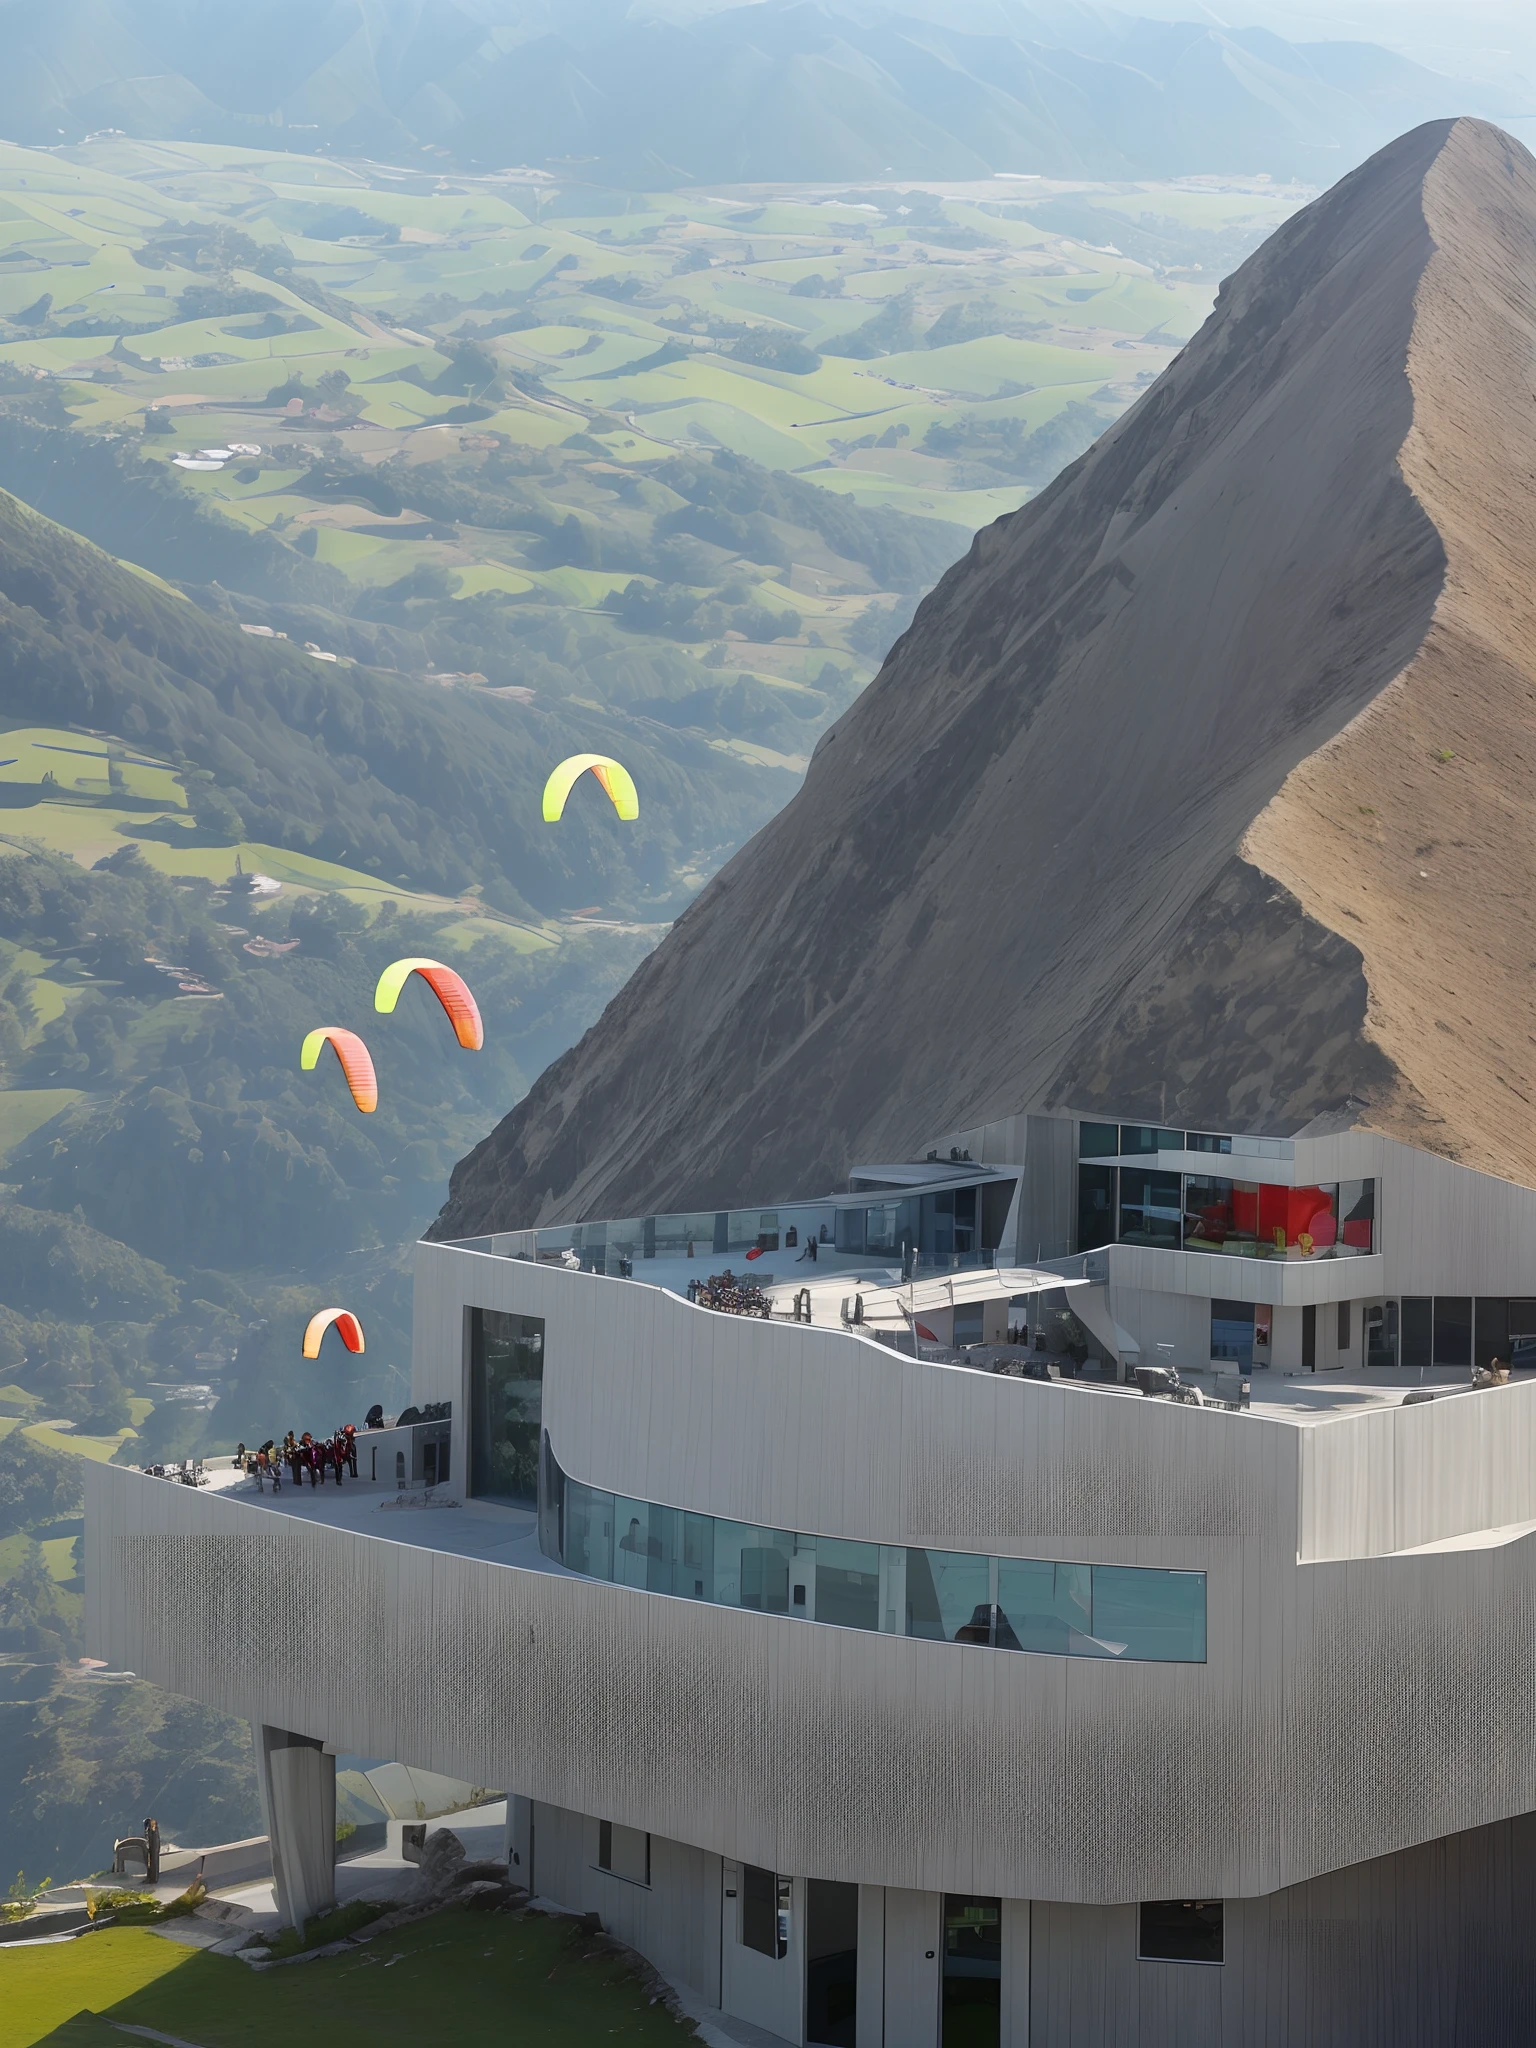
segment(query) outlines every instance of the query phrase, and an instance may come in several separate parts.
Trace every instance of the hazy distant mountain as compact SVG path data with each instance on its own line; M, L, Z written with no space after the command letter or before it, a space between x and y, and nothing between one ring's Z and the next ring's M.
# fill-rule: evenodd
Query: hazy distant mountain
M1212 318L1148 394L1042 495L986 531L925 602L877 678L822 740L799 794L714 878L587 1035L458 1169L439 1231L454 1236L549 1220L731 1204L835 1184L856 1158L907 1158L948 1131L1059 1104L1178 1124L1291 1132L1322 1116L1390 1132L1490 1171L1528 1179L1536 1162L1536 1053L1524 1031L1536 931L1529 734L1536 664L1527 563L1536 539L1528 482L1536 452L1527 363L1536 253L1536 160L1491 126L1459 121L1409 134L1281 228L1226 284Z
M1098 178L1164 176L1227 169L1326 182L1404 127L1434 116L1487 112L1481 89L1451 82L1371 43L1290 43L1264 29L1147 20L1062 0L968 0L959 27L863 0L769 0L679 20L654 19L610 0L276 0L49 0L0 0L0 134L35 145L111 127L142 135L330 147L407 158L435 145L466 165L579 162L585 175L628 181L970 177L1000 170Z

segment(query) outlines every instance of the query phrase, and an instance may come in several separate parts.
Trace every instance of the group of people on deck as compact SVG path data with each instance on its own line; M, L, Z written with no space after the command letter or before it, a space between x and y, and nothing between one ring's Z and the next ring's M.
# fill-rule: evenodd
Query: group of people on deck
M285 1464L295 1487L301 1486L307 1473L311 1488L323 1484L330 1475L339 1487L344 1475L358 1476L356 1426L350 1423L337 1428L331 1437L316 1436L307 1430L298 1436L291 1429L280 1444L270 1439L252 1452L241 1442L233 1459L235 1468L256 1479L259 1490L264 1490L269 1477L274 1491L281 1489Z

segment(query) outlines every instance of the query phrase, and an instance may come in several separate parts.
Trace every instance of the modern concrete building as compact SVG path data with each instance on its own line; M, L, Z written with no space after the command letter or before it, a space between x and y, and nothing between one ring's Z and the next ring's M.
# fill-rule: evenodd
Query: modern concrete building
M1474 1391L1471 1372L1536 1332L1536 1194L1367 1133L1270 1137L1153 1129L1061 1114L944 1135L918 1162L869 1167L820 1201L565 1227L418 1250L413 1399L432 1415L365 1438L357 1482L271 1495L232 1475L201 1491L118 1468L91 1468L86 1557L92 1649L158 1683L254 1721L284 1909L301 1916L328 1898L337 1750L386 1757L508 1791L513 1872L544 1898L599 1915L742 2039L884 2048L1189 2048L1189 2044L1495 2044L1532 2038L1536 1974L1525 1932L1536 1881L1536 1376ZM1160 1350L1212 1397L1202 1406L1140 1397L1133 1375ZM264 1622L296 1612L318 1653L288 1656ZM728 1267L762 1284L705 1287Z

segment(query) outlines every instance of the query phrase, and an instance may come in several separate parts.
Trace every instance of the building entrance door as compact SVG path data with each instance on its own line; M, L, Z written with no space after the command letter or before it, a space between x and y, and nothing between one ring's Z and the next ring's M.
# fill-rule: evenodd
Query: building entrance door
M941 2048L1001 2048L1001 1903L998 1898L946 1894L944 1905Z
M823 2048L856 2048L856 2013L858 1945L858 1886L811 1879L807 1885L806 1920L806 2042Z

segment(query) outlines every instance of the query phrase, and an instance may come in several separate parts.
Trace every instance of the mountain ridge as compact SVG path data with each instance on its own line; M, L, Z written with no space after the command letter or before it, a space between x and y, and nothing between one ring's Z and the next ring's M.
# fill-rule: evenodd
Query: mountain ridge
M1535 632L1518 567L1531 534L1520 490L1536 437L1518 367L1536 325L1536 161L1497 129L1462 120L1407 134L1285 226L1225 285L1212 318L1149 393L1036 501L984 531L923 606L877 678L822 740L801 793L718 875L590 1031L457 1171L436 1235L787 1194L1001 1115L1057 1105L1198 1126L1294 1131L1322 1117L1368 1123L1496 1171L1530 1170L1536 1134L1492 1113L1536 1089L1512 994L1529 958L1530 799L1518 789L1536 729ZM1498 840L1477 826L1477 777L1497 802ZM1454 829L1430 872L1438 812ZM1436 949L1457 964L1428 989ZM1504 1000L1474 1016L1484 985ZM1385 754L1361 741L1386 725Z
M433 152L462 167L547 163L559 176L624 185L769 179L976 178L999 170L1098 180L1258 170L1314 183L1430 115L1493 112L1486 89L1445 79L1376 44L1288 42L1266 29L1155 21L1101 10L1020 7L961 26L858 0L762 0L682 20L645 17L618 5L469 7L450 0L331 0L320 9L268 4L232 19L220 0L57 0L45 11L14 0L0 6L0 132L25 143L76 142L82 130L119 129L138 136L380 154Z

